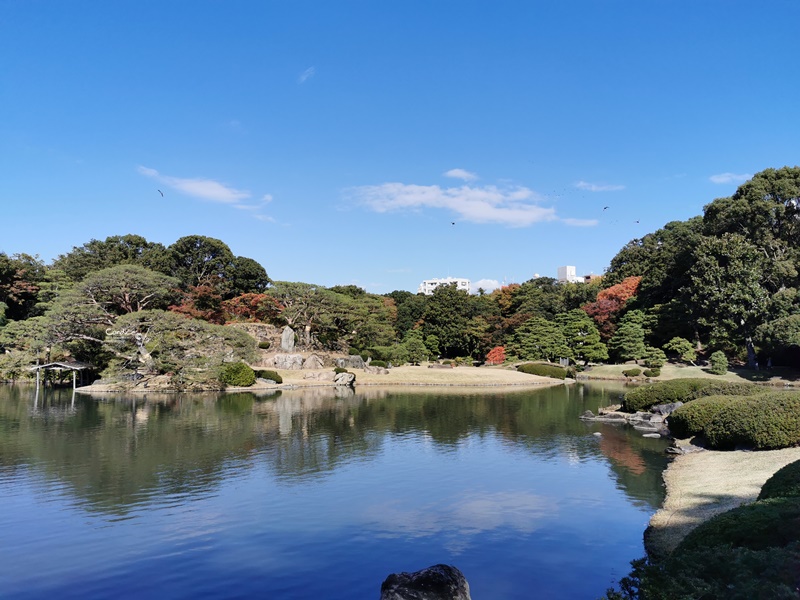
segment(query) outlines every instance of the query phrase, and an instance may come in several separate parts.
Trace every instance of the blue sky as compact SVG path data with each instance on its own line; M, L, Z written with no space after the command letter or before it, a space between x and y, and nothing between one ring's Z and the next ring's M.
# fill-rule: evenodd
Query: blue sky
M713 198L730 195L745 178L765 168L800 164L799 2L793 1L484 1L168 1L0 0L0 199L3 223L0 252L39 254L46 262L88 241L132 232L166 245L187 234L222 238L236 254L259 260L273 279L331 285L354 284L376 293L415 289L423 278L468 277L488 289L502 282L525 282L535 274L555 276L558 265L575 265L579 274L602 273L622 245L669 222L698 215Z

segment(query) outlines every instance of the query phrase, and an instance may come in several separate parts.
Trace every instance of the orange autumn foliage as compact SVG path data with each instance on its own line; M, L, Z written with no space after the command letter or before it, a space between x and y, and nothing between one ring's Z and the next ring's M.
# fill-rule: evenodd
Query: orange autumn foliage
M506 360L505 348L502 346L496 346L487 354L485 363L488 365L495 365L502 364Z
M616 316L626 305L627 301L637 295L641 280L640 276L633 276L625 279L620 283L601 291L598 295L596 300L581 307L589 316L593 318L603 339L608 341L616 328L614 321Z

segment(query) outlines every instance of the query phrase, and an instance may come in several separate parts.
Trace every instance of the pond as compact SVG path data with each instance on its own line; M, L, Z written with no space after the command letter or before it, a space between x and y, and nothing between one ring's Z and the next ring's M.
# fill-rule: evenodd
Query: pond
M645 438L627 427L580 422L581 412L615 402L624 387L618 384L574 384L529 391L433 388L358 389L354 392L317 388L256 396L251 393L98 398L24 386L0 386L0 597L26 599L177 598L378 599L382 580L392 572L415 571L437 563L455 564L466 576L474 599L596 598L629 570L629 561L643 555L642 535L650 517L663 500L664 441Z

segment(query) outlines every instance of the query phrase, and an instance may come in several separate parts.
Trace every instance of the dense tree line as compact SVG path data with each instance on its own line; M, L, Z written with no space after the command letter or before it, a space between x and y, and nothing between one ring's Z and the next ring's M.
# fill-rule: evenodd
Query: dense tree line
M360 353L396 363L415 362L438 356L468 361L485 359L489 353L509 359L538 360L570 359L576 363L637 360L657 368L667 354L689 363L718 350L735 359L791 364L800 363L800 270L800 167L759 172L730 197L716 199L704 208L704 215L671 224L626 244L612 260L601 282L587 284L559 283L550 278L538 278L474 296L445 285L429 296L400 291L378 296L353 285L327 287L301 282L271 281L264 267L251 258L235 256L223 241L198 235L182 237L169 247L133 234L88 241L47 264L30 255L0 253L0 344L5 352L0 359L0 376L12 376L37 359L69 357L105 367L135 363L157 371L176 371L189 364L199 367L204 345L215 346L219 362L251 356L255 345L218 327L241 320L294 328L301 348Z

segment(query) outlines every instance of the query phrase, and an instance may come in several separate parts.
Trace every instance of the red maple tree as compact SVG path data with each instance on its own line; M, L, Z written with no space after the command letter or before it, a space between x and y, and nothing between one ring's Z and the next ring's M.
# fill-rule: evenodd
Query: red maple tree
M615 318L626 305L627 301L637 295L641 280L640 276L631 276L619 283L601 291L598 295L596 300L581 307L588 315L594 319L602 338L606 341L611 338L616 328Z
M505 348L502 346L497 346L490 350L486 357L486 361L485 361L487 365L496 365L501 364L506 360Z

